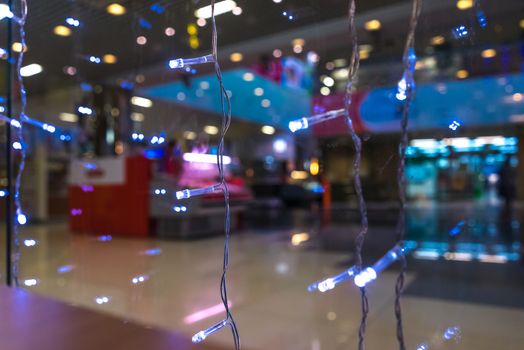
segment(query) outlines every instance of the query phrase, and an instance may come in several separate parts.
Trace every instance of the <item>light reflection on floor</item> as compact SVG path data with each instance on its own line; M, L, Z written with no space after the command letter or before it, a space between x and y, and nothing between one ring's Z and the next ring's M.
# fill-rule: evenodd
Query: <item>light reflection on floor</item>
M181 331L189 336L222 319L219 295L219 283L222 254L222 241L220 237L190 242L113 238L69 234L65 224L26 227L22 238L35 240L36 244L22 247L21 278L32 291L68 302L140 322L150 326ZM238 323L244 349L292 349L331 350L355 348L360 314L359 291L350 283L341 285L327 293L308 294L305 287L311 282L341 271L340 262L348 260L348 254L309 249L309 239L313 240L316 233L299 231L275 231L260 235L247 232L234 234L230 279L230 301ZM424 343L431 349L520 349L524 343L524 335L521 330L524 320L524 309L493 306L407 295L404 301L405 331L409 349L424 349ZM397 349L393 308L395 273L389 269L369 289L371 311L369 319L367 349ZM229 331L221 331L205 341L228 345L232 344ZM460 327L460 334L449 339L444 336L450 327ZM408 285L417 278L416 271L408 275Z

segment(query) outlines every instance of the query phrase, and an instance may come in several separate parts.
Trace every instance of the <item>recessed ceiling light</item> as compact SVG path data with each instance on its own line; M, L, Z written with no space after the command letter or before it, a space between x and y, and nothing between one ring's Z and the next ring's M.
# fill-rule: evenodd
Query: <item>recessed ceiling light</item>
M253 81L255 77L254 78L254 74L250 72L247 72L243 74L243 80L247 82Z
M332 74L332 77L337 80L341 80L346 79L349 77L349 69L345 68L335 70Z
M296 38L294 39L293 39L291 43L293 47L294 46L298 45L300 46L304 46L306 42L305 41L303 38Z
M124 15L126 13L126 9L123 5L116 3L111 3L113 4L109 4L106 9L109 14L116 16Z
M277 49L273 50L273 56L276 58L280 58L282 55L282 51L280 49Z
M258 87L254 89L254 94L257 96L262 96L264 93L264 89L260 87Z
M261 106L265 108L269 108L271 105L271 101L268 99L263 99L261 102Z
M200 27L204 27L207 23L206 19L202 18L199 18L196 23L198 23L196 24Z
M204 130L204 132L210 135L214 135L218 134L219 130L216 126L210 125L206 125L203 130Z
M261 129L261 132L267 135L273 135L275 132L275 128L273 126L267 125L263 125Z
M232 12L233 14L239 16L237 15L241 15L243 11L241 7L237 6L238 7L233 8Z
M219 2L215 4L215 9L214 14L216 16L232 11L237 5L235 1L231 0L225 0ZM203 18L207 19L212 17L212 9L211 5L207 5L207 6L200 8L195 11L195 17L199 18Z
M22 50L22 44L19 42L14 42L12 45L12 50L15 52L20 53ZM26 52L28 51L28 47L26 44L23 51Z
M174 36L176 32L174 28L171 27L167 27L165 30L165 35L168 36Z
M66 66L63 68L63 72L68 75L73 76L75 76L77 72L77 71L76 67L72 66Z
M458 0L456 4L457 8L461 10L464 10L469 9L473 7L473 0Z
M126 8L120 4L116 3L111 3L113 4L109 4L106 9L108 13L115 16L119 16L125 14L126 12Z
M327 87L325 86L320 89L320 93L324 96L328 96L331 92L331 90Z
M298 54L302 52L303 50L303 46L297 45L296 44L293 48L294 53Z
M193 36L192 35L189 39L189 44L190 48L195 49L196 49L200 46L200 42L198 38L199 37Z
M443 36L439 35L432 37L430 40L431 45L435 46L444 44L445 40L445 38Z
M481 52L481 56L484 58L491 58L495 57L497 53L495 49L486 49Z
M243 56L242 53L237 52L230 54L230 60L233 62L241 62L243 60Z
M55 29L53 30L54 34L59 36L66 37L70 36L71 34L71 29L67 27L62 25L59 25L53 28Z
M117 63L118 60L116 56L112 54L107 54L103 56L103 62L107 64L113 64Z
M145 45L147 42L147 38L144 36L141 36L137 37L136 41L138 45Z
M25 66L20 69L20 73L22 77L29 77L40 73L43 71L43 67L41 65L37 64L31 64L26 66Z
M323 84L327 86L327 87L331 87L333 86L335 82L333 78L328 76L327 76L322 79Z
M191 131L185 131L183 134L185 139L192 140L196 139L197 135L195 132Z
M464 79L468 77L469 76L469 72L467 70L463 69L460 70L456 72L456 77L460 79Z
M366 22L365 21L364 27L366 30L371 31L375 31L380 29L381 27L381 23L379 20L375 19L374 19Z
M206 90L209 89L210 85L211 84L207 81L201 81L199 85L202 90Z
M143 122L145 119L145 115L143 113L133 112L130 117L132 121L137 122Z
M65 122L69 122L74 123L78 121L78 116L75 114L71 113L67 113L63 112L65 113L60 113L59 118L61 120Z
M135 96L134 95L131 99L131 103L134 105L145 108L150 108L153 106L153 102L149 99L141 97Z
M273 0L274 3L280 3L283 1L281 0Z

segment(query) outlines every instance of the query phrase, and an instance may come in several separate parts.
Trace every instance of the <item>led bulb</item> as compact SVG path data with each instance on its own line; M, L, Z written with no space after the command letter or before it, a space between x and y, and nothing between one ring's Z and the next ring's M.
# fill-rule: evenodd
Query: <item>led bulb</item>
M169 66L172 69L181 69L187 66L202 64L210 63L215 62L215 59L213 55L208 55L206 56L200 56L202 57L184 59L180 58L171 60L170 59Z
M345 113L345 109L341 109L337 110L332 110L321 114L315 115L309 117L305 117L289 122L289 129L293 132L300 130L306 129L310 126L317 124L339 117Z
M316 282L308 286L307 290L310 292L317 290L323 293L330 290L335 288L337 284L341 283L350 279L355 275L357 270L355 266L352 267L341 273L337 275L318 282Z
M195 343L199 343L205 340L208 336L213 334L218 331L224 327L228 324L228 320L223 320L218 323L206 329L195 334L192 338L192 342Z
M176 197L178 200L191 198L191 197L203 195L216 192L221 190L221 185L217 184L217 185L210 186L205 188L193 189L192 190L186 189L181 191L177 191L176 193Z
M401 256L405 255L409 249L402 244L398 244L389 251L371 267L369 267L363 270L357 275L355 276L354 281L355 285L362 288L377 278L378 274L382 272Z
M4 4L0 4L0 20L4 19L5 18L13 18L14 16L8 5Z

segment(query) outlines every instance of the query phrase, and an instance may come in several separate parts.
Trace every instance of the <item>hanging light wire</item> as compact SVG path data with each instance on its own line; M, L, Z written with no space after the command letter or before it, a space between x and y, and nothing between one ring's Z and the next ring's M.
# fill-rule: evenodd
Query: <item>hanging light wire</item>
M15 216L13 241L12 264L12 276L15 282L15 286L19 287L19 261L20 257L19 226L26 223L26 218L23 212L20 197L21 179L25 167L26 153L26 147L22 147L20 151L21 156L15 183L14 204L15 202ZM21 49L17 61L17 77L19 85L21 104L18 122L19 122L18 135L19 142L24 146L23 126L27 119L25 114L27 102L27 97L23 79L21 72L24 56L24 50ZM26 47L25 32L25 26L28 9L26 0L20 0L20 9L21 13L18 21L20 40L22 48Z
M406 98L403 107L401 123L401 137L399 145L399 158L397 174L399 201L399 215L397 229L397 244L403 248L404 244L406 213L406 177L405 173L406 153L408 142L408 121L411 104L414 94L414 72L416 60L415 50L414 46L415 42L415 33L422 6L422 0L412 0L412 9L409 27L409 31L407 37L403 57L404 72L403 77L406 83ZM399 257L401 264L401 269L396 281L395 290L395 303L394 307L397 326L397 339L400 350L406 350L404 338L402 318L401 297L404 287L405 274L407 269L407 261L404 253Z
M362 146L362 142L355 130L350 110L352 102L353 87L360 64L360 57L359 53L357 32L355 23L356 1L350 0L348 11L350 40L352 47L352 51L349 68L349 77L346 89L344 104L346 121L348 125L355 150L353 166L354 187L357 195L360 214L361 224L360 229L355 241L355 254L356 260L355 264L357 271L361 271L362 267L362 250L368 228L367 208L363 193L360 173ZM362 312L361 321L358 334L358 349L363 350L366 328L367 318L369 311L369 304L365 286L360 288L361 294L361 306Z
M200 342L210 335L226 326L230 327L232 332L235 350L240 350L240 339L237 326L230 309L228 301L227 276L229 268L229 244L231 233L229 191L225 177L224 160L225 136L231 123L231 103L230 98L224 86L222 76L220 64L218 60L218 35L216 26L215 11L215 0L211 0L212 18L212 54L214 58L214 64L216 76L220 87L220 97L223 117L217 155L217 163L220 179L220 185L223 192L225 205L224 233L225 233L223 262L223 266L220 287L220 293L222 302L226 312L226 318L217 324L207 329L196 334L193 338L193 342Z

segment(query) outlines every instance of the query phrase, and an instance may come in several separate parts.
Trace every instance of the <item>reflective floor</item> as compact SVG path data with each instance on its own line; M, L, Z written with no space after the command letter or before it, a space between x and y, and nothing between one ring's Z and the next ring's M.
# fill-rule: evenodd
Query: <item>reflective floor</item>
M407 348L415 350L425 342L429 349L522 349L524 342L524 264L520 261L521 219L522 208L517 206L510 216L504 214L501 207L487 203L429 204L418 203L410 208L408 239L419 244L410 258L403 308ZM219 289L223 244L221 236L191 241L137 239L71 234L64 223L30 226L24 228L20 275L22 284L34 292L154 327L180 331L190 336L223 318ZM357 231L353 211L336 207L329 217L312 212L296 211L264 220L260 216L247 222L243 231L234 233L231 249L231 262L229 278L229 297L239 328L244 349L293 349L330 350L355 348L360 317L360 291L351 283L346 283L327 293L307 293L306 286L311 282L341 271L353 263L353 238ZM366 342L367 349L396 349L396 328L393 307L397 265L379 276L368 289L370 305ZM371 264L394 244L396 208L383 205L370 208L371 229L364 251L366 263ZM225 329L205 341L231 346L231 334Z

